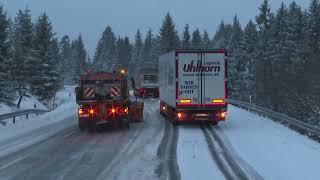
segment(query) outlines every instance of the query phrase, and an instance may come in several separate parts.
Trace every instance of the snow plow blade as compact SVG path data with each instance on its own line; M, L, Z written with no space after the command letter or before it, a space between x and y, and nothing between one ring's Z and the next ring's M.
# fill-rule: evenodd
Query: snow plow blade
M131 104L130 107L129 114L131 122L142 122L143 120L143 115L144 103L142 102L133 102L132 106Z

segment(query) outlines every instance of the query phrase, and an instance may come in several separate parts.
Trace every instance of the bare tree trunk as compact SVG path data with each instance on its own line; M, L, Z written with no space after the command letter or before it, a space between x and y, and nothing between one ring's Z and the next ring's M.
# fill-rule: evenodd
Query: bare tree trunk
M20 105L22 100L24 96L24 94L19 92L19 100L17 104L17 108L20 109Z
M57 107L55 107L56 95L54 95L53 100L52 108L53 106L52 110L53 110Z

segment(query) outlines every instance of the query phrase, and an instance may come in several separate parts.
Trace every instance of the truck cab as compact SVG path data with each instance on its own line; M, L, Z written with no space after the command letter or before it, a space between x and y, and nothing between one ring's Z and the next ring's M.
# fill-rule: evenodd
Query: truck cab
M158 68L152 67L143 67L138 69L136 75L135 79L136 85L135 90L134 92L135 96L143 98L158 98L159 96L159 72Z

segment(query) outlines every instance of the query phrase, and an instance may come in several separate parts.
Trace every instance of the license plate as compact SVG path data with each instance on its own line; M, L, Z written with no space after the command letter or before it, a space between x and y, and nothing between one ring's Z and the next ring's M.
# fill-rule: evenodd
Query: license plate
M209 115L207 114L196 114L196 117L207 117Z
M207 121L208 119L209 118L201 117L196 117L195 120L200 121Z
M83 114L78 116L81 118L84 118L89 117L89 114Z

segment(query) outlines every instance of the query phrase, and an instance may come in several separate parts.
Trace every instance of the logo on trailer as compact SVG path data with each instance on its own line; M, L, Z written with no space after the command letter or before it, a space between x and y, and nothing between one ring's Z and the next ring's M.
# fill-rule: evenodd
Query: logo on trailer
M111 90L111 95L112 97L116 97L120 95L120 87L112 87Z
M84 88L84 96L88 98L94 98L95 97L95 93L94 88L90 88L92 87L88 88Z
M194 65L194 61L192 60L190 64L185 64L183 68L183 71L186 72L212 72L210 73L215 72L219 72L221 71L221 67L220 66L212 65L202 65L200 61L199 62L198 60L196 65Z

